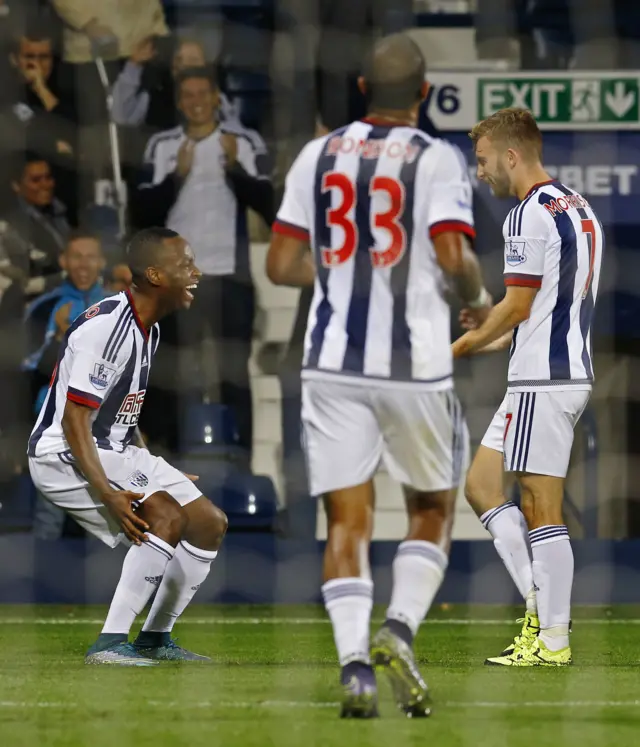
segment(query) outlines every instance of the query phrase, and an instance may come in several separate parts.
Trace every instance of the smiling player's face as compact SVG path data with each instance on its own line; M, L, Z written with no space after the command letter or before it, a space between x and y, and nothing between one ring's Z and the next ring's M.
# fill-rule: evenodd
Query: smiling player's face
M477 162L477 178L489 185L494 195L499 198L505 198L514 194L509 175L508 149L496 147L488 137L484 136L477 141L475 151Z
M158 269L157 280L163 295L169 306L176 310L189 308L194 300L194 296L201 274L195 263L195 258L192 250L188 243L181 237L164 240L166 250L162 256L162 261Z

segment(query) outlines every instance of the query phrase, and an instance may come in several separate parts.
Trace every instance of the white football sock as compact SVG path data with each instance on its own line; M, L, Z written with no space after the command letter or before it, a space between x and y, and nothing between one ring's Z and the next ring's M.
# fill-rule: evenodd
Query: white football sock
M361 661L369 664L369 646L370 620L373 603L373 581L356 577L332 579L323 585L322 590L325 606L332 622L335 642L341 667L352 661Z
M168 563L174 555L175 549L163 540L147 532L148 541L131 547L125 556L120 579L101 633L128 634L137 615L141 613L153 593L160 585Z
M141 631L166 632L171 631L177 619L187 606L200 586L204 582L210 571L211 563L217 555L217 551L208 551L197 548L183 540L178 545L172 560L168 563L164 576L143 627Z
M448 556L436 545L428 541L411 540L402 542L399 546L393 562L393 587L390 604L386 614L386 619L395 619L407 625L414 636L426 615L441 584L448 564Z
M508 572L522 596L527 603L527 612L536 613L535 598L528 533L524 516L518 507L513 502L509 501L481 515L480 520L493 537L494 545Z
M529 532L533 556L533 576L537 591L538 610L541 630L540 637L549 650L557 651L569 645L570 606L574 569L574 559L566 525L548 525Z
M527 613L533 614L537 616L537 603L535 587L532 576L531 574L531 583L532 585L525 599ZM531 547L529 540L529 528L525 516L520 509L519 515L521 530L523 535L526 539L527 549L529 554L529 558L531 565L533 561Z

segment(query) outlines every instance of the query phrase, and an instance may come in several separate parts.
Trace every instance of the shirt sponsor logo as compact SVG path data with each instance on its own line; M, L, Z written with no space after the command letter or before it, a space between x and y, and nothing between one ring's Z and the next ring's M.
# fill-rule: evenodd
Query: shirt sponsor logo
M506 262L511 266L520 265L526 261L526 257L524 252L525 242L521 241L508 241L505 246L506 250Z
M140 414L144 400L146 389L138 392L128 394L123 401L121 406L116 416L115 423L117 425L130 427L138 424Z
M93 387L99 390L102 390L106 389L112 378L116 370L102 363L96 363L94 366L93 374L89 374L89 380Z

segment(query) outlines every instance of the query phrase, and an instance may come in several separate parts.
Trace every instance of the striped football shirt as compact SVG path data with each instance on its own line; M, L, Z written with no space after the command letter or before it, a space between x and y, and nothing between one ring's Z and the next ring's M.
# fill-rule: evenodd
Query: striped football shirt
M435 254L433 238L443 231L459 231L473 237L472 190L463 158L454 146L408 126L392 127L372 118L348 125L306 145L287 176L283 201L273 230L310 242L318 272L306 332L303 377L344 376L365 382L372 380L417 383L425 388L444 389L452 387L452 359L450 347L450 310L446 299L444 278Z
M123 451L133 439L146 391L151 362L159 342L159 327L155 324L148 333L139 319L131 294L127 291L106 299L91 307L76 318L64 336L48 393L30 437L28 448L28 456L35 457L68 451L69 447L62 430L62 420L67 400L95 410L92 419L92 432L97 448Z
M534 186L520 203L507 216L503 229L505 244L505 285L539 288L529 317L514 330L508 373L508 388L513 391L526 391L536 389L590 389L594 378L592 355L592 329L604 244L602 224L585 198L555 179Z

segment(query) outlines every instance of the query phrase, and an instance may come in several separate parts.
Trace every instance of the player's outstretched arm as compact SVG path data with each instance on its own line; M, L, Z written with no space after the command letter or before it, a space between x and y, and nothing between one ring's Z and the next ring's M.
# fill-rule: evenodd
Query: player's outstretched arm
M315 268L308 242L290 235L274 232L272 238L266 261L266 270L268 278L275 284L296 287L305 287L313 285L315 280Z
M132 501L140 500L144 494L127 491L114 491L102 467L91 430L92 408L67 400L62 421L63 431L72 453L81 472L120 525L128 538L137 545L146 540L145 531L149 529L149 525L134 513L131 505Z
M468 307L475 320L480 323L486 318L492 305L491 297L484 287L480 266L476 256L470 247L467 237L463 233L456 231L446 231L436 235L433 239L434 247L439 265L443 270L453 281L457 295Z
M510 347L513 337L513 332L509 331L496 340L480 348L474 350L471 354L484 354L504 351Z
M507 292L503 300L491 309L485 321L476 329L468 331L452 344L453 357L459 357L473 353L496 341L508 333L512 333L513 329L529 317L532 305L538 290L535 288L511 285L507 287Z
M511 345L513 337L513 332L509 331L493 342L481 348L474 350L472 354L483 354L487 353L500 352L508 349ZM471 309L462 309L459 316L459 321L464 330L472 330L477 329L478 323Z

